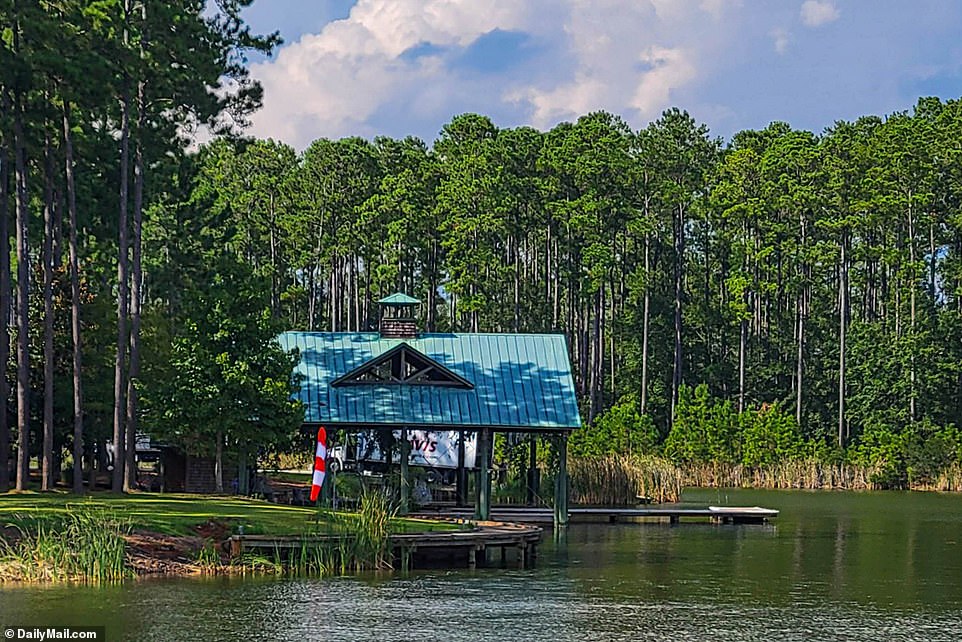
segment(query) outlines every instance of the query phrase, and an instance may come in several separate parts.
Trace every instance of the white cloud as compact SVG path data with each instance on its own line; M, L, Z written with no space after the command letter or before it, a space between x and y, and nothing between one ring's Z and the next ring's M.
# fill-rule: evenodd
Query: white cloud
M588 111L604 109L621 114L637 126L657 117L663 109L679 102L678 93L694 86L718 57L718 50L728 46L730 34L720 23L731 16L732 10L741 6L740 0L652 0L646 2L624 0L611 2L571 2L565 28L576 66L566 79L545 87L537 86L524 88L507 94L508 99L527 101L531 107L531 122L538 127L549 127L563 119L572 119Z
M791 34L786 30L782 28L775 28L770 34L773 40L775 51L779 54L784 54L787 50L788 46L791 41Z
M253 119L253 133L260 136L272 136L302 147L318 136L371 135L366 121L377 111L413 88L452 82L451 75L438 55L426 55L407 61L401 55L422 43L441 47L469 45L480 36L494 29L517 29L530 21L528 6L508 0L490 0L484 4L443 0L360 0L353 8L348 18L328 23L320 33L308 35L280 50L275 60L253 65L250 72L265 86L265 106Z
M569 120L590 111L604 109L618 113L637 123L651 120L672 103L673 92L688 85L698 77L698 40L694 27L712 28L711 15L720 18L724 2L679 2L675 0L651 0L650 4L625 2L571 2L564 26L567 37L567 48L573 55L576 67L552 83L512 89L505 93L505 99L530 106L530 121L537 127L547 128L562 120Z
M696 77L697 71L687 52L680 48L671 49L653 46L641 54L641 61L651 66L651 70L643 74L639 80L630 104L645 118L652 118L671 104L671 92L683 86Z
M800 16L803 23L809 27L817 27L834 21L839 18L840 13L831 0L805 0L800 9Z
M278 138L301 148L319 136L375 135L373 120L437 117L435 130L459 111L495 112L500 109L520 112L528 123L543 128L599 108L621 113L639 125L676 101L678 92L691 87L734 37L722 26L742 0L576 0L359 0L347 18L328 23L319 33L305 36L280 50L275 59L251 66L252 75L265 86L265 106L253 119L255 136ZM495 29L524 34L536 44L540 58L520 75L467 73L455 63L459 52ZM419 56L403 55L425 44Z

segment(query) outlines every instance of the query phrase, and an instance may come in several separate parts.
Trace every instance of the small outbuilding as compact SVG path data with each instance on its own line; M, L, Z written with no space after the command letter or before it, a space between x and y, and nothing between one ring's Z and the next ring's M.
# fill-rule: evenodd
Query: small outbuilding
M475 436L477 440L476 517L489 518L491 501L490 474L494 432L525 433L549 437L556 448L558 464L555 487L555 523L568 523L567 435L581 425L566 340L563 334L419 333L413 312L418 300L399 293L379 301L381 316L378 332L284 332L278 339L284 349L299 349L300 399L305 407L305 424L313 429L320 425L344 435L360 430L387 429L400 432L402 450L408 442L407 431L459 431L461 444ZM406 499L408 459L404 450L400 458L403 503ZM457 478L463 494L464 462L462 447Z

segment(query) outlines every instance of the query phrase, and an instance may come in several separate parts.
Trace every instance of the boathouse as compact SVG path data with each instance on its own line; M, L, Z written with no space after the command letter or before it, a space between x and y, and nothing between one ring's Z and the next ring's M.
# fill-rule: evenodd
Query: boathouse
M305 406L305 424L313 429L321 425L338 436L375 428L400 432L401 457L402 505L406 505L409 483L407 452L409 431L457 431L460 435L458 482L462 493L465 479L463 443L476 438L475 517L489 519L491 503L490 472L494 433L525 433L548 437L558 453L554 492L555 524L568 523L567 435L581 425L566 341L562 334L472 333L420 333L413 313L420 301L400 293L379 300L381 315L378 330L366 332L284 332L278 339L284 349L299 349L301 386L298 396Z

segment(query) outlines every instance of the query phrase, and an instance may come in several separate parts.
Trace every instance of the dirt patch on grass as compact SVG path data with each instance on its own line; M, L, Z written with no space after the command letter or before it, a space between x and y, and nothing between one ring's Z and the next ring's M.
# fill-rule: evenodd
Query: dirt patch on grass
M206 539L198 536L173 536L138 530L125 535L127 546L127 565L139 575L154 574L192 575L206 573L207 569L197 563L198 554L205 547Z
M227 522L220 520L208 520L208 521L193 528L199 537L208 540L212 540L216 542L220 542L228 539L231 533L231 527Z

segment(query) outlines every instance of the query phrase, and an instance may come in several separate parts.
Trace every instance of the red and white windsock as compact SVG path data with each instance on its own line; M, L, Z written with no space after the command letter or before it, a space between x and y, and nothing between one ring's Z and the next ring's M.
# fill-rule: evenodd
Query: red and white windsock
M312 484L310 495L310 501L315 502L318 496L325 477L326 467L326 454L327 450L326 445L327 440L325 428L323 426L318 429Z

